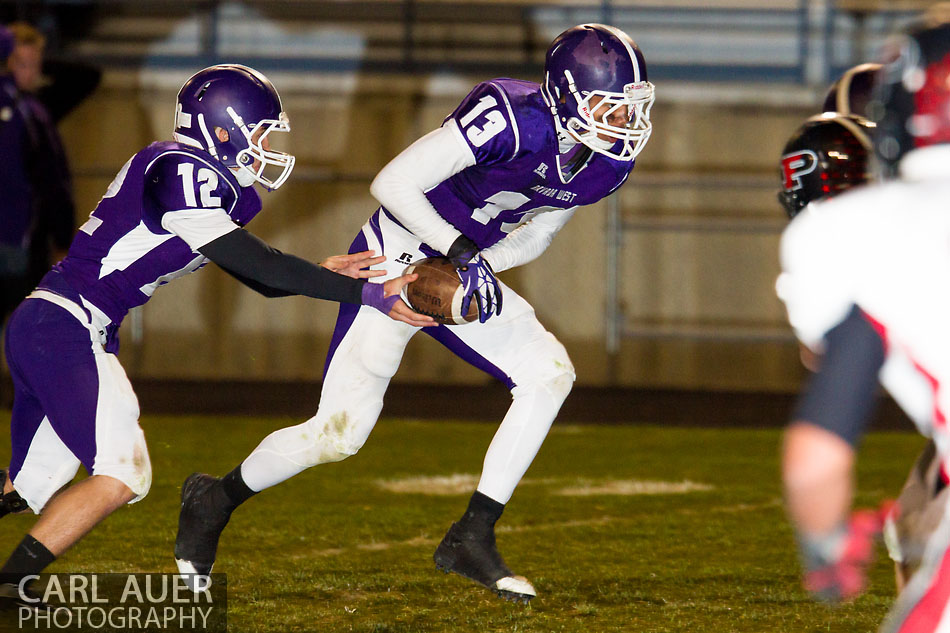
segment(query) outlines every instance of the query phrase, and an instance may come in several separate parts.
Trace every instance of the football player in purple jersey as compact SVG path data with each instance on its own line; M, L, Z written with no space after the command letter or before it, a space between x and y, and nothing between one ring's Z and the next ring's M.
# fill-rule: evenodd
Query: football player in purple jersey
M479 582L504 598L526 602L536 595L531 582L511 572L496 549L494 527L516 486L534 458L573 383L575 370L562 345L538 320L531 305L494 275L536 259L581 206L595 203L622 186L651 133L650 111L655 96L641 51L627 34L611 26L584 23L557 36L547 52L542 84L509 78L480 82L440 126L413 143L380 171L370 190L382 204L355 238L350 251L377 250L389 258L378 266L391 279L408 263L430 256L445 255L456 264L468 300L477 302L479 322L461 326L440 326L423 330L459 357L509 386L513 400L485 455L480 481L462 517L450 527L434 555L436 566ZM179 567L184 573L208 574L214 563L219 536L234 509L250 496L314 465L342 460L356 453L368 438L382 409L383 397L408 343L420 328L379 318L356 305L341 308L326 364L319 410L307 423L273 432L238 467L221 479L197 473L185 481L176 550Z
M174 141L152 143L127 161L75 238L65 258L54 267L13 314L7 327L5 349L15 388L11 427L12 455L9 471L1 471L0 515L29 508L41 516L0 570L0 602L23 604L22 578L38 573L120 505L141 500L150 489L151 469L135 394L117 358L119 325L129 309L146 303L158 287L213 261L251 288L267 296L302 295L365 306L410 328L434 323L410 310L399 298L399 292L414 276L390 277L383 283L368 283L365 278L383 275L380 271L361 270L385 260L367 249L329 258L320 266L275 250L242 228L261 210L261 200L253 185L257 182L272 191L286 181L294 164L294 156L270 149L270 135L289 132L289 121L271 81L255 70L240 65L221 65L204 69L185 82L178 95ZM62 491L83 465L91 476Z

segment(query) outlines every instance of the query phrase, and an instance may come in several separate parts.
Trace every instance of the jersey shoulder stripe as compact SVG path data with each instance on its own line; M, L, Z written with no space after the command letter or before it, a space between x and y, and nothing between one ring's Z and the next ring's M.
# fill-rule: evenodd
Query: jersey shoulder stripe
M502 99L507 111L514 139L514 149L511 156L508 160L509 162L515 158L518 154L520 149L520 135L518 121L512 108L510 100L504 89L497 82L493 81L488 83L495 88Z

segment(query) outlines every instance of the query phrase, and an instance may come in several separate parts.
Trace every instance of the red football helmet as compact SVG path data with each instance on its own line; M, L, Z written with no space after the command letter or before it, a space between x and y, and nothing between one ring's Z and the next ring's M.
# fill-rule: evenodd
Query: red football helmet
M895 176L898 162L913 149L939 144L950 143L950 23L931 21L921 22L910 28L906 34L891 44L892 60L883 67L868 107L870 118L876 122L875 149L886 176Z

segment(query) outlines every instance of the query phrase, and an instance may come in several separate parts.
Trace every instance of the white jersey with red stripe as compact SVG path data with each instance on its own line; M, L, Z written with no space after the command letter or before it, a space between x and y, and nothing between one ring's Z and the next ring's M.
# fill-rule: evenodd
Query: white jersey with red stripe
M950 145L917 149L902 159L900 180L862 187L825 201L810 204L787 228L781 240L782 272L777 283L778 296L785 302L790 322L802 343L820 354L825 335L857 306L868 318L885 342L886 358L879 375L880 382L924 434L933 438L945 467L950 463L950 431L947 416L950 411ZM950 552L950 518L946 516L926 547L925 561L902 593L881 631L889 633L950 631Z
M790 322L801 342L820 353L825 334L845 318L854 304L868 316L885 340L887 358L879 376L882 384L927 436L934 424L946 426L945 413L950 411L950 172L939 179L931 175L859 188L829 200L810 204L786 229L781 244L782 272L777 283L778 296L785 302ZM950 166L950 148L937 147L914 151L931 164L941 160ZM950 445L944 445L941 452L948 456Z

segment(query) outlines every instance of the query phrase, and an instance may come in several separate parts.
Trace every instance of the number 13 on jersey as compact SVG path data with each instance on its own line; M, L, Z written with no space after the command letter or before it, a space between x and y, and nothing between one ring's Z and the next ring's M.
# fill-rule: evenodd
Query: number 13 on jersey
M470 111L458 121L460 125L464 130L465 134L469 141L476 147L480 147L486 143L492 138L507 127L507 122L503 114L496 108L498 102L492 95L486 95L480 99ZM484 124L480 126L476 125L469 125L484 112Z

